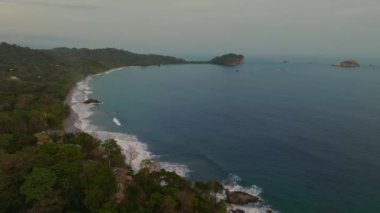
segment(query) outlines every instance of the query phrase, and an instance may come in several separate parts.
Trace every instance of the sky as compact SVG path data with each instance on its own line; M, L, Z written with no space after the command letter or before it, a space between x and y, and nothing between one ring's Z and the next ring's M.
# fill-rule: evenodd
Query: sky
M154 53L172 55L215 55L232 52L248 55L274 55L356 57L380 57L380 0L320 0L316 1L304 0L0 0L0 41L4 41L39 48L48 48L60 46L96 48L113 47L141 53Z

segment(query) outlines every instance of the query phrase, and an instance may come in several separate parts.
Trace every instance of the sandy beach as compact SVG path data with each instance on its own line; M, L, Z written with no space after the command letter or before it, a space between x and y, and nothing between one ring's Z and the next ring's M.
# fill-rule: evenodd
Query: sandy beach
M73 96L75 92L78 88L78 84L85 81L90 78L91 78L91 76L108 74L115 71L122 69L127 67L119 67L121 68L117 68L109 70L96 74L87 76L76 83L71 89L66 97L64 101L64 104L70 107L70 115L64 120L62 125L64 129L64 131L70 133L75 133L83 131L74 125L80 118L77 112L74 111L73 108L72 104Z
M80 130L74 126L75 123L78 119L79 118L77 114L77 113L74 112L70 105L74 91L76 87L76 84L70 91L66 97L64 101L64 104L70 107L70 114L63 122L63 127L65 132L70 133L75 133L80 132Z

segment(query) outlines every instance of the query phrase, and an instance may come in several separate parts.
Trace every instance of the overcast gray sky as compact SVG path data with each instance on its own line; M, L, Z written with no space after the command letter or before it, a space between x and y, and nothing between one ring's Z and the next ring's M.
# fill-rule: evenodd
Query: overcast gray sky
M307 55L369 57L380 56L380 0L320 0L316 1L300 0L0 0L0 40L14 43L31 45L35 47L53 47L57 46L82 47L116 47L144 53L160 53L174 55L198 54L213 55L228 52L235 52L247 55Z

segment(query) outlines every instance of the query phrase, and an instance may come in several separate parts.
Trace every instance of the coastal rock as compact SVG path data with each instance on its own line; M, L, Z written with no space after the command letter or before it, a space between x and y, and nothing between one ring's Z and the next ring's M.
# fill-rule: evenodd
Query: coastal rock
M355 60L345 60L347 61L343 61L337 64L331 66L346 68L355 68L360 67L360 64Z
M258 203L262 201L258 196L256 196L249 194L245 192L237 191L231 192L227 191L226 193L227 197L226 202L233 204L240 205L245 205L251 203Z
M227 212L229 213L245 213L245 211L240 209L232 209Z
M89 98L91 99L87 99L85 102L84 100L84 104L101 104L102 102L97 99Z
M216 57L211 60L210 59L210 63L219 65L230 66L234 66L244 64L244 57L243 55L239 55L231 53L229 54L228 54Z

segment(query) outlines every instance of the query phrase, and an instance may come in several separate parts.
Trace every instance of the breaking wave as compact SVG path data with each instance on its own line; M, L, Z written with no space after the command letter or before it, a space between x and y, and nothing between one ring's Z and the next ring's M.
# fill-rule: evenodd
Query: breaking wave
M92 93L92 89L89 85L89 83L94 77L90 76L82 81L78 82L72 91L68 101L73 113L76 113L76 119L73 125L81 131L90 134L103 141L105 140L112 139L116 140L118 144L122 149L127 162L131 162L131 166L134 171L138 171L140 168L141 162L146 159L151 160L158 159L149 150L147 145L139 140L137 136L118 132L103 131L97 126L92 123L90 118L94 113L93 109L94 105L86 104L82 103L87 100ZM259 197L262 192L262 189L254 185L246 187L239 184L241 180L239 176L231 174L228 179L222 182L225 189L232 191L242 191ZM264 200L264 203L241 206L237 205L229 205L228 210L238 209L243 210L247 213L257 213L278 212L271 209L269 205L266 205ZM187 177L190 172L189 168L185 165L177 163L167 162L158 162L159 167L165 169L165 170L174 172L183 177ZM118 118L114 117L109 117L117 126L121 126L122 124ZM120 68L96 75L105 75L122 69L124 68ZM219 194L219 199L226 199L226 194ZM132 159L130 159L132 151L134 154Z
M228 179L224 180L222 183L225 189L229 190L230 191L236 191L245 192L252 195L257 196L261 198L260 196L262 192L262 189L255 185L248 186L244 186L240 185L241 179L238 175L230 174ZM227 210L238 209L245 211L243 212L250 213L261 213L274 212L278 213L279 212L272 210L270 206L265 204L265 200L261 203L257 204L251 204L242 206L240 205L230 205ZM226 199L226 195L225 194L221 195L220 194L220 199Z
M90 88L89 83L94 77L90 76L85 79L77 83L71 92L71 96L68 101L73 113L76 114L74 123L74 127L95 137L103 141L105 140L112 139L116 140L118 144L122 149L128 163L131 162L131 166L134 171L139 171L142 160L154 160L158 156L154 156L148 149L147 145L139 140L138 137L133 135L117 132L104 131L92 123L90 118L94 113L93 109L94 105L88 104L84 104L83 102L88 99L93 92L91 86ZM176 163L162 162L158 162L158 165L165 170L175 172L182 177L186 177L190 170L184 165ZM96 75L105 75L122 69L124 68L118 68ZM118 118L113 117L112 120L117 126L122 126L122 124Z

